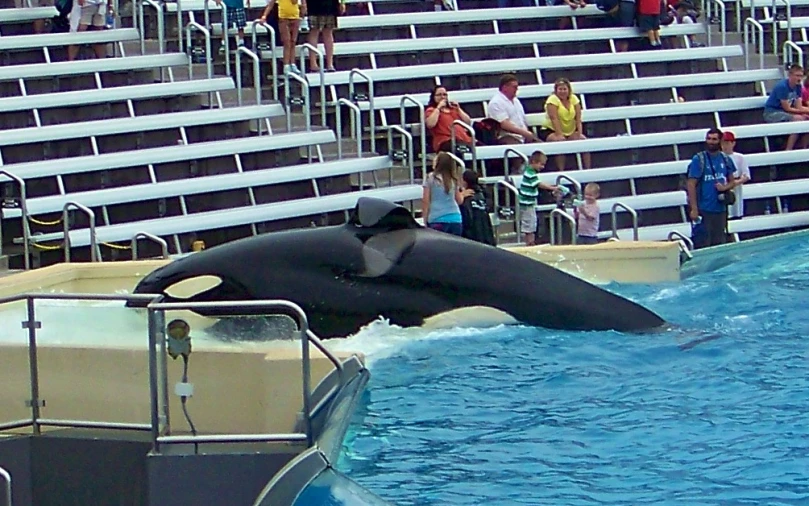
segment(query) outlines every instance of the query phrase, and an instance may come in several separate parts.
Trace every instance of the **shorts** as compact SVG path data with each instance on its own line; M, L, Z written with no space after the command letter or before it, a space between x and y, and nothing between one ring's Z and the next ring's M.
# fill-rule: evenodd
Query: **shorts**
M463 228L461 223L457 223L437 222L435 223L429 223L428 228L438 231L458 236L462 236Z
M78 2L74 2L74 6L70 14L70 24L72 33L78 31L78 26L92 26L97 28L101 28L105 27L106 23L107 4L87 4L79 7Z
M609 14L607 18L610 24L615 27L631 27L635 25L635 19L636 7L634 2L620 1L617 12L613 14Z
M230 8L225 11L226 19L226 24L228 28L234 24L237 29L244 29L246 25L246 12L244 8Z
M656 15L638 14L637 17L638 27L640 31L645 32L656 30L660 30L660 16Z
M533 234L537 232L537 226L538 224L536 210L534 205L526 205L520 204L520 225L521 233L526 234Z
M308 15L309 26L310 30L314 30L333 29L337 28L337 20L336 16L326 15Z
M594 245L599 243L597 242L599 242L597 237L577 235L577 245Z
M783 110L765 109L763 115L764 122L771 123L789 122L793 121L792 114L784 111Z

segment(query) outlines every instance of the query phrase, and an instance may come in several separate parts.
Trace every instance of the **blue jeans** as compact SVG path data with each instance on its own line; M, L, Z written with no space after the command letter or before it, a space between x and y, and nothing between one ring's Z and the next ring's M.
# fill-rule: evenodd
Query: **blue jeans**
M462 236L462 223L450 223L438 222L436 223L429 223L428 227L435 230L459 236Z

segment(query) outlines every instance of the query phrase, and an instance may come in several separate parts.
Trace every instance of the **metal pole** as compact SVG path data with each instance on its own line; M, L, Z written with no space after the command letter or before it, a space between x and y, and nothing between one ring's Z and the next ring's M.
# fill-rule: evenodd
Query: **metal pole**
M148 361L149 373L150 399L151 428L153 447L155 453L159 453L159 447L158 438L160 435L160 422L158 412L158 401L157 358L156 353L158 328L155 316L156 311L152 309L148 309Z
M4 468L0 467L0 477L4 478L5 484L6 502L6 506L12 506L12 495L11 480L11 476Z
M28 332L29 360L31 399L32 427L34 435L39 435L41 431L39 422L40 414L40 402L38 372L37 343L37 339L36 330L41 328L41 322L36 321L35 308L35 299L31 296L26 297L27 313L28 320L22 323L23 328L27 328Z

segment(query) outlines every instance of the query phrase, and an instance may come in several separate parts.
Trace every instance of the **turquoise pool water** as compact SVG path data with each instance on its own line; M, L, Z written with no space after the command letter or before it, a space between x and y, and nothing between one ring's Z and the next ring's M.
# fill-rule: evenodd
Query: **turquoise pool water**
M563 332L521 327L440 330L400 329L376 322L345 344L367 351L372 377L355 418L338 468L368 489L399 505L581 505L606 504L809 505L809 356L807 296L809 289L809 242L803 238L784 243L710 273L696 275L679 284L609 288L653 309L680 327L676 330L648 335L627 335L611 332Z

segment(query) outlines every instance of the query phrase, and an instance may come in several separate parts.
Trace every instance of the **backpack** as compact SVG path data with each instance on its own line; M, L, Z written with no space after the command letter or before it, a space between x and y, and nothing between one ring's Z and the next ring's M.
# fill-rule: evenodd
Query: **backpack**
M696 188L697 195L699 195L705 169L706 165L706 151L700 151L697 155L700 166L700 175L697 181L697 190ZM736 195L732 190L727 190L723 192L719 192L718 200L725 205L728 206L735 204ZM720 152L725 162L725 166L727 167L731 161L729 157L724 153ZM712 162L710 165L711 171L714 176L716 175ZM686 178L689 176L686 172Z
M489 118L485 118L474 122L472 126L475 132L476 140L485 145L497 145L500 129L499 121Z

